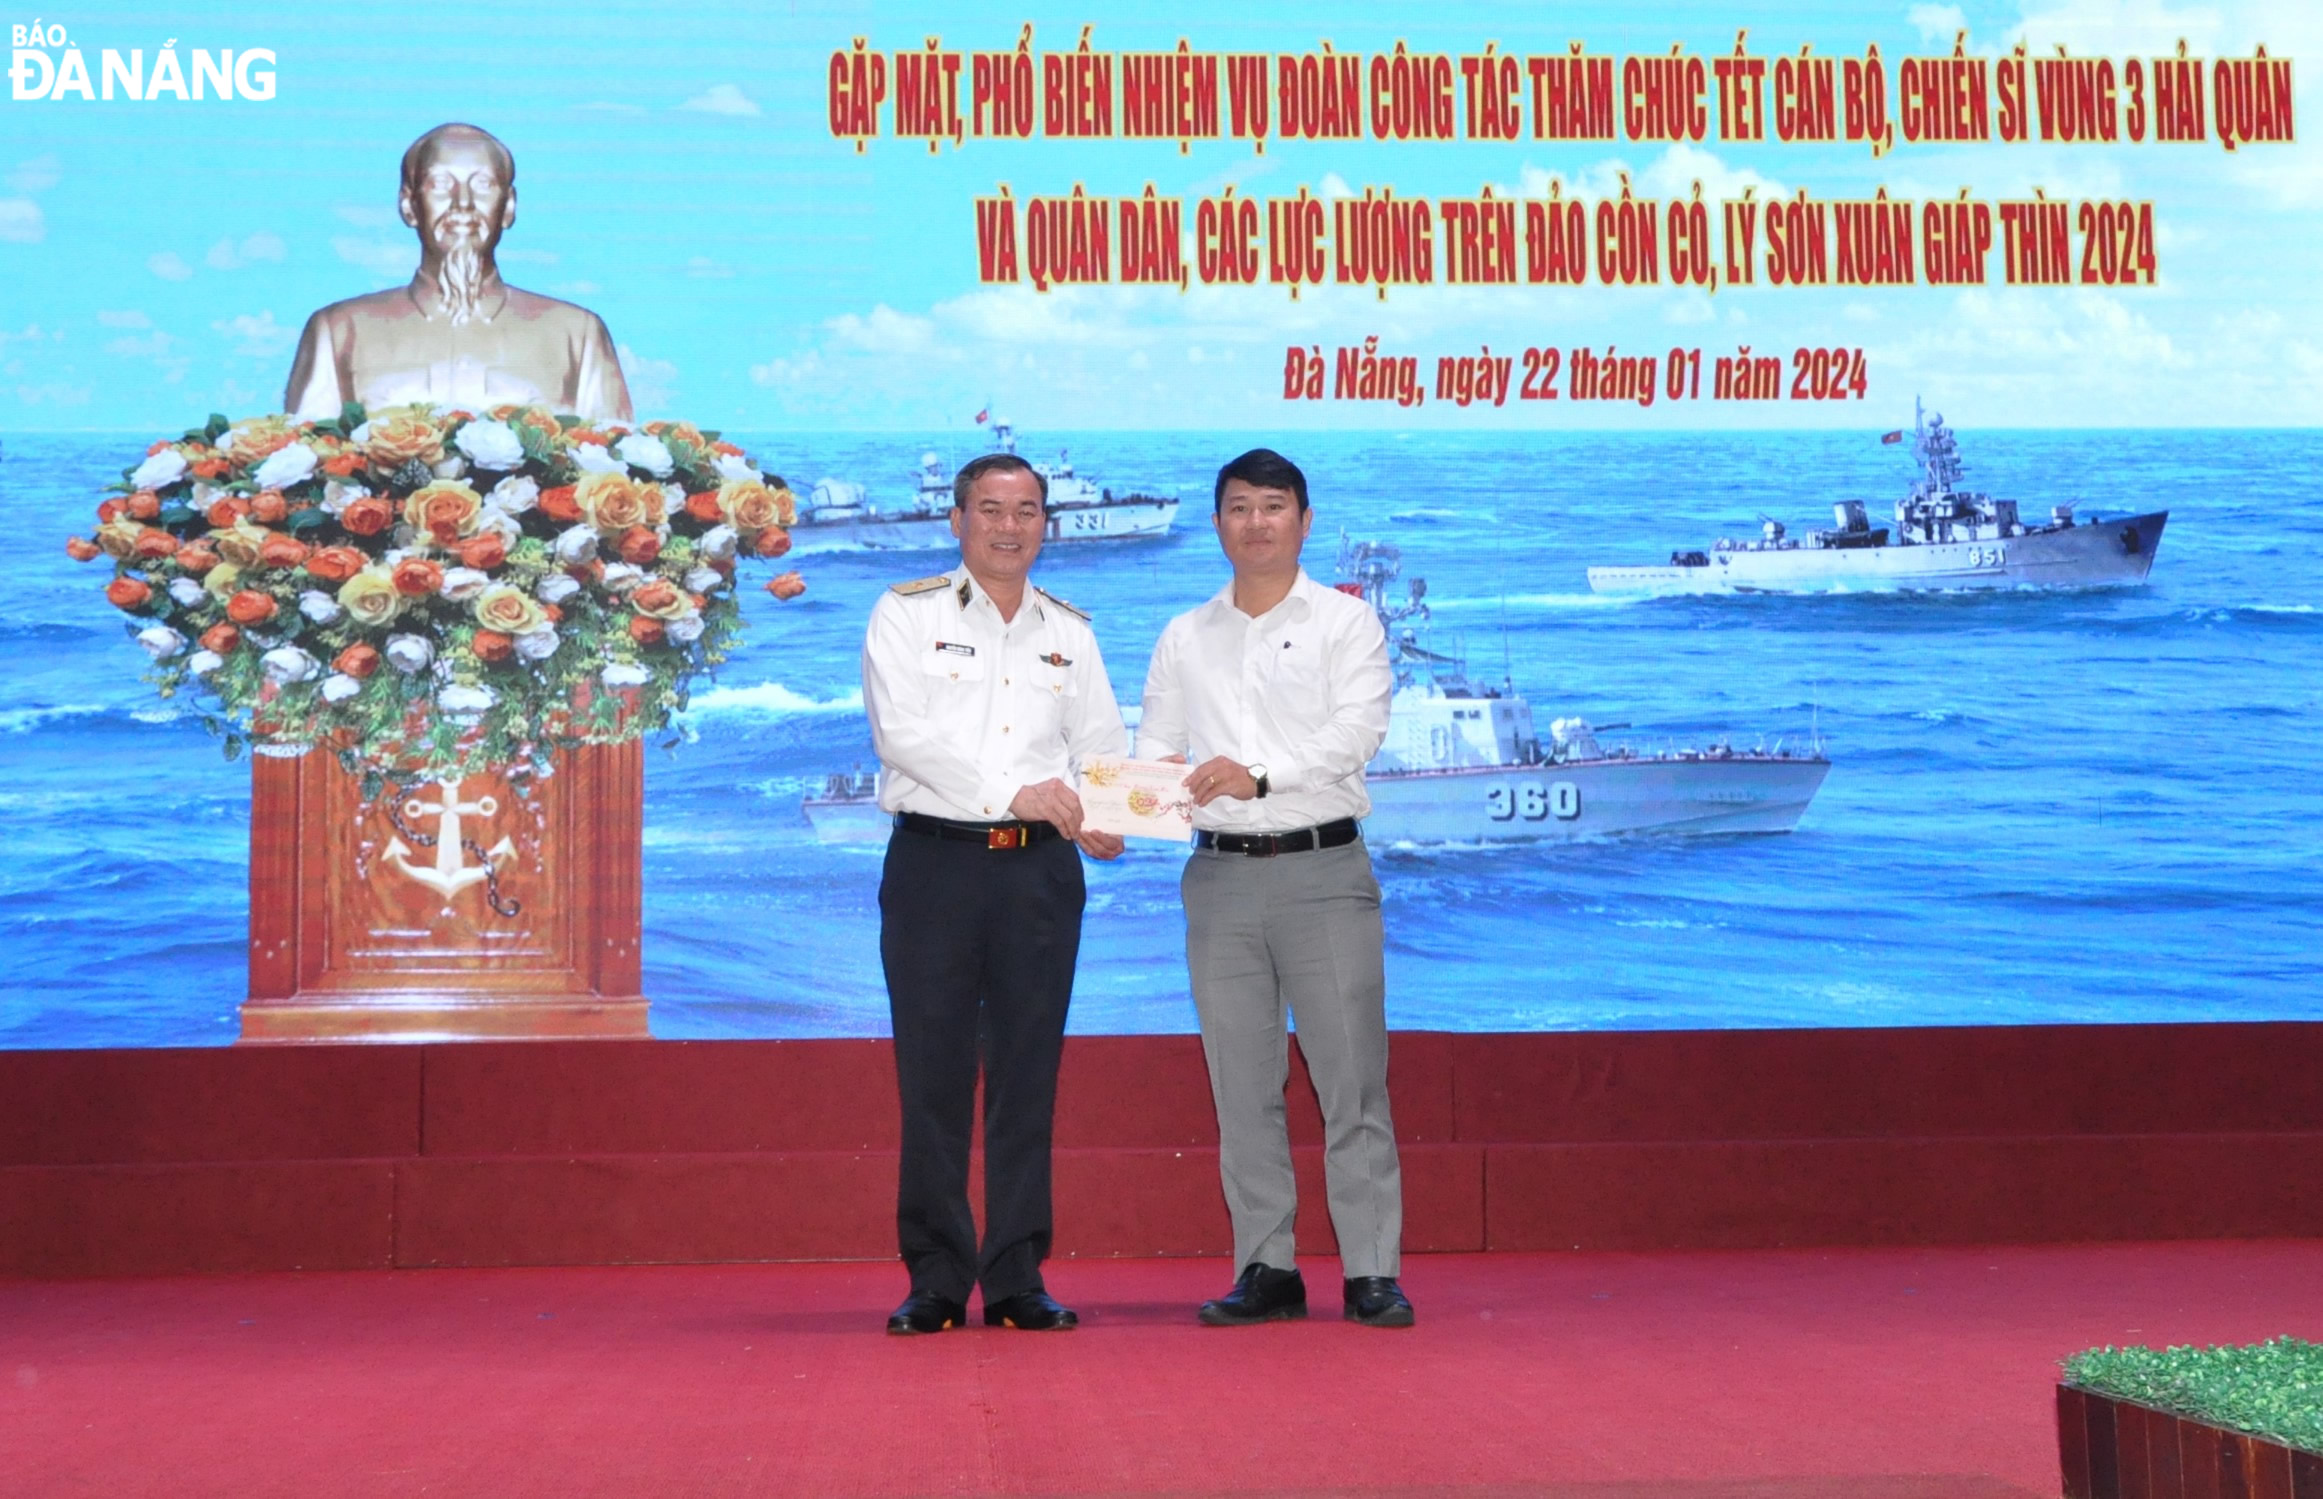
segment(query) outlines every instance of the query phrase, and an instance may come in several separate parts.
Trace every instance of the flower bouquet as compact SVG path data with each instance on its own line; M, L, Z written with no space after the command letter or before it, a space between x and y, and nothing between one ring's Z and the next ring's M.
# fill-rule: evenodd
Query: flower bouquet
M246 736L263 754L328 749L374 793L382 782L547 771L558 748L629 740L666 725L695 674L722 662L741 622L734 592L738 559L782 557L796 506L782 479L763 476L740 449L684 422L604 429L533 406L498 406L482 414L408 406L370 413L351 404L336 421L225 420L155 444L98 508L95 538L72 537L67 550L78 559L110 558L115 572L106 592L154 663L149 676L164 698L195 689L216 701L206 720L236 754ZM766 585L778 599L804 591L795 571Z

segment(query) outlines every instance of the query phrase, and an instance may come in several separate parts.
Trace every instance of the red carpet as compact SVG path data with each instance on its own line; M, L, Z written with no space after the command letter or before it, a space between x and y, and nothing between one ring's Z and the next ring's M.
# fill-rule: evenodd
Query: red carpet
M1201 1329L1189 1312L1229 1278L1220 1259L1058 1263L1050 1283L1085 1316L1072 1335L972 1331L904 1341L876 1330L904 1287L893 1265L813 1265L370 1272L79 1282L0 1281L0 1491L12 1495L1336 1494L1597 1499L2015 1499L2058 1492L2051 1385L2057 1356L2101 1342L2215 1342L2323 1332L2323 1241L1972 1249L1418 1256L1406 1268L1422 1324L1406 1334L1356 1328L1329 1318L1250 1329ZM1334 1263L1307 1266L1335 1310Z

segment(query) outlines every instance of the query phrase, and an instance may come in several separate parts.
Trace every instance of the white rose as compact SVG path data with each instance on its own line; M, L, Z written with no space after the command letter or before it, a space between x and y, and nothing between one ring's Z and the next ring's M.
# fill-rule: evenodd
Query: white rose
M318 590L306 590L301 593L298 604L301 613L317 625L327 625L335 622L343 616L344 610L331 593Z
M515 639L515 650L520 657L528 661L542 661L555 653L559 643L559 636L553 626L520 634Z
M294 646L280 646L265 653L261 659L261 667L267 679L281 685L309 680L321 671L320 663L305 651Z
M267 457L254 472L254 480L261 489L283 489L306 480L314 474L319 464L318 454L306 443L292 442Z
M147 490L158 490L180 481L189 470L188 461L174 448L166 448L147 457L129 476L133 488Z
M652 673L645 668L629 663L612 663L603 668L600 674L602 682L609 688L617 688L644 685L652 680Z
M614 451L626 464L642 470L657 479L668 477L674 470L674 461L667 447L659 438L647 433L632 433L622 438L616 445Z
M512 551L522 536L521 523L513 516L488 503L479 511L478 534L489 532L500 535L506 547Z
M169 658L183 649L187 642L184 636L168 626L154 625L137 633L136 640L156 662Z
M335 518L340 515L351 501L370 496L370 492L366 486L333 479L326 482L322 503L325 513Z
M627 563L613 563L605 566L602 580L603 586L611 592L620 593L633 589L645 581L646 574L643 568Z
M489 576L481 570L465 567L456 567L446 570L439 591L444 598L457 602L465 602L471 600L490 584Z
M389 637L385 644L384 653L389 663L398 670L407 674L414 673L427 667L434 656L432 644L424 637L407 633L400 633Z
M722 454L716 457L715 468L722 479L729 481L742 480L757 481L762 479L761 473L745 456Z
M536 596L546 603L560 604L580 590L582 584L568 573L558 572L545 576L536 587Z
M529 511L537 504L539 487L535 479L522 475L512 475L499 481L486 497L502 511L510 515L521 515Z
M725 581L722 575L714 569L698 566L688 570L683 577L683 586L690 592L706 595L723 586Z
M625 473L627 466L604 447L598 444L580 443L571 448L571 457L578 468L584 473L594 472Z
M448 715L474 717L490 709L497 701L497 694L489 687L452 684L440 688L436 695L438 704Z
M325 679L320 690L325 701L334 704L342 703L356 696L362 689L362 682L357 678L341 673L333 673Z
M463 477L469 472L469 465L466 459L455 453L444 457L433 464L430 470L434 477L440 479L458 479Z
M198 510L206 510L215 499L225 492L224 487L205 479L196 479L192 487L191 498L192 507Z
M737 532L729 525L721 524L704 533L697 543L698 553L712 561L725 560L734 557L738 543Z
M598 550L598 533L593 526L581 523L557 535L554 542L554 552L558 561L568 567L594 560Z
M224 658L221 654L204 649L196 652L188 658L188 670L196 676L206 677L221 669L225 663Z
M350 442L357 445L364 445L369 442L373 425L368 419L348 434Z
M167 588L172 599L181 606L190 607L203 601L207 594L202 584L193 578L181 576L171 580Z
M665 622L665 631L668 638L683 643L692 643L700 637L704 629L704 622L698 612Z
M524 456L521 440L508 424L495 420L479 420L466 423L455 437L453 445L480 469L506 473L520 466Z

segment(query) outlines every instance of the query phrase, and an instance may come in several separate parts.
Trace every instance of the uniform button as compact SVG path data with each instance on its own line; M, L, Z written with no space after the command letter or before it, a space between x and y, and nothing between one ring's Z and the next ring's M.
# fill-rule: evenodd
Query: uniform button
M1003 734L1010 732L1010 726L1003 725Z
M1003 681L1003 685L1012 685L1012 679L1004 677Z

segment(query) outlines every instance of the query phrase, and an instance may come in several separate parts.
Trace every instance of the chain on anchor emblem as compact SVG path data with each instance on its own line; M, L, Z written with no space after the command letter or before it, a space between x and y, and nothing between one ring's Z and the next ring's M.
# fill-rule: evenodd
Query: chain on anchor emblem
M506 835L488 851L478 840L462 837L461 819L464 814L490 818L499 810L498 800L488 794L474 801L461 801L458 782L439 782L440 801L430 803L408 795L412 787L394 788L385 800L387 814L398 835L390 839L383 856L402 873L449 900L462 890L483 882L487 904L499 916L510 919L521 913L521 902L501 896L499 885L499 862L516 854L513 840ZM438 818L437 835L420 834L405 819L432 815ZM404 840L422 848L435 847L436 853L432 866L411 863L412 848ZM463 853L481 861L473 865L464 862Z

